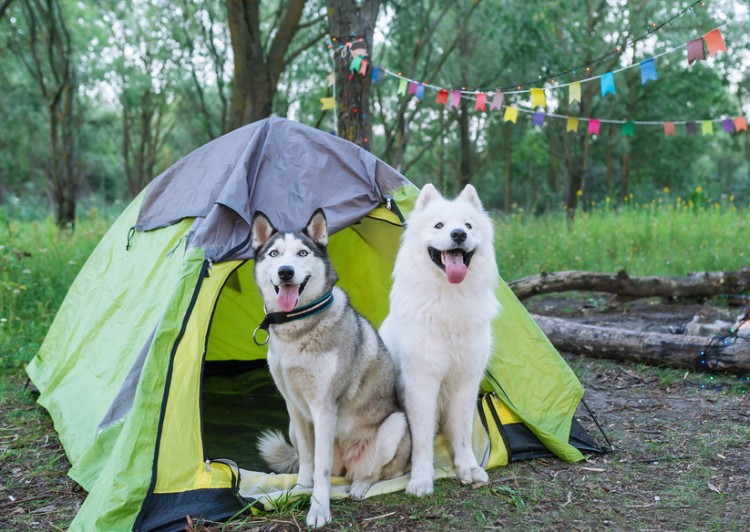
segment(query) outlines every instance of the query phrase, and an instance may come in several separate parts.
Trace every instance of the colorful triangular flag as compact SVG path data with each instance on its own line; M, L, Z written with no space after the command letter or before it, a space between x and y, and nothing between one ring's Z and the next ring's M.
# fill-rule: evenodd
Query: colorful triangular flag
M581 103L581 82L574 82L569 85L569 104L576 102Z
M622 126L621 132L622 136L629 137L634 137L634 133L635 125L633 121L625 121Z
M534 113L532 120L532 125L536 127L541 127L544 125L545 117L545 113L542 111L538 111Z
M698 38L692 40L687 43L687 54L688 64L692 64L696 60L705 60L705 53L703 40L702 38Z
M350 64L349 69L354 72L358 72L360 69L363 57L359 56L354 56Z
M322 105L321 110L335 109L335 98L333 97L327 97L325 98L321 98L320 100Z
M703 121L701 124L701 130L703 135L712 135L713 133L713 123L710 121Z
M710 56L713 57L716 53L720 51L727 52L727 48L720 31L718 27L704 35L704 40Z
M744 131L748 132L748 128L745 117L741 116L738 116L734 118L734 124L736 133L737 132Z
M445 89L440 89L436 98L436 103L441 104L447 105L448 101L449 92Z
M459 90L452 90L451 95L449 107L452 108L458 108L460 104L461 95Z
M542 107L546 107L546 99L545 94L543 89L537 88L530 89L531 97L531 108Z
M504 99L504 92L495 92L492 101L490 105L490 110L500 110L502 107Z
M424 92L425 88L423 84L421 82L417 87L416 93L416 97L420 100L424 100Z
M511 107L506 107L503 118L504 122L508 122L517 123L518 109L514 107L510 106Z
M734 133L735 131L734 123L733 119L729 118L727 118L722 120L722 130L727 133Z
M600 120L596 119L590 119L588 125L587 135L598 135L600 132Z
M405 79L400 79L399 86L397 91L397 95L405 95L407 90L408 85L408 81Z
M657 75L655 66L655 62L653 58L641 62L640 65L641 76L642 84L644 84L649 80L657 80Z
M616 94L616 92L613 73L609 72L602 75L600 79L601 83L601 96L603 97L609 93Z
M566 132L576 132L578 131L579 123L579 119L574 117L568 117L567 119L566 128Z
M371 74L373 84L377 84L379 82L380 78L381 69L378 67L373 67Z
M417 85L415 82L409 81L408 83L407 90L407 94L410 95L415 95L417 91Z
M364 59L363 59L360 66L359 73L364 76L366 74L369 62L368 60Z
M486 111L486 99L487 95L484 93L477 93L476 98L475 110L480 111Z
M674 122L665 122L663 126L665 136L674 136L676 132L675 126Z
M697 133L697 126L696 122L692 121L690 121L686 123L686 134L689 135L696 135Z

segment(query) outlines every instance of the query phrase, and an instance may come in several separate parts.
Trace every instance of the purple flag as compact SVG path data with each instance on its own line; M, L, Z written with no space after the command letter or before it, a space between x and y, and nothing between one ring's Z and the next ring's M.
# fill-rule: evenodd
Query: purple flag
M541 111L538 111L534 113L532 121L532 125L537 127L541 127L544 125L545 117L545 113Z
M704 60L705 56L704 43L702 38L698 38L693 40L692 40L687 43L687 53L688 63L691 64L697 60Z
M690 121L686 123L686 134L689 135L696 135L697 133L697 126L696 122L692 121Z
M725 118L722 122L723 131L727 133L733 133L735 132L734 123L733 119L729 118Z
M492 100L490 106L490 110L500 110L502 107L504 99L504 92L495 92Z

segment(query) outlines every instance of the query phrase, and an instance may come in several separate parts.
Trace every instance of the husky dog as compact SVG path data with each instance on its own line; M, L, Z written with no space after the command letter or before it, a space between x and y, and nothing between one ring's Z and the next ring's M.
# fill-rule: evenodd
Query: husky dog
M419 496L431 494L433 490L433 439L439 428L451 445L456 473L462 483L487 482L489 477L478 464L471 447L473 419L478 389L491 350L491 323L500 308L495 293L499 278L493 243L493 226L473 186L468 185L454 201L445 200L431 183L423 187L408 221L395 264L390 300L390 312L379 331L396 364L398 388L409 423L412 440L412 472L405 492Z
M375 481L403 475L408 467L410 451L410 435L406 419L397 402L393 361L373 326L352 308L344 291L334 286L338 277L327 256L328 231L324 212L318 208L302 232L279 232L263 213L255 213L252 226L252 244L255 254L254 277L265 304L267 315L260 327L269 331L267 363L276 385L285 399L290 419L289 435L292 445L278 432L265 432L258 441L261 455L274 471L284 473L298 472L298 484L312 489L311 505L306 522L311 527L322 526L331 520L329 503L331 474L344 475L351 484L349 495L361 500Z

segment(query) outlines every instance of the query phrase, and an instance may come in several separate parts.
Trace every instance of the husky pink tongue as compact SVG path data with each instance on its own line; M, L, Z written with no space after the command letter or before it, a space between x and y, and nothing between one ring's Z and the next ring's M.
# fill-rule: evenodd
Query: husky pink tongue
M455 284L461 283L464 279L467 272L467 268L463 260L463 253L460 251L442 251L442 260L449 282Z
M299 285L294 285L282 284L279 288L277 299L281 311L286 312L292 311L296 306L299 296Z

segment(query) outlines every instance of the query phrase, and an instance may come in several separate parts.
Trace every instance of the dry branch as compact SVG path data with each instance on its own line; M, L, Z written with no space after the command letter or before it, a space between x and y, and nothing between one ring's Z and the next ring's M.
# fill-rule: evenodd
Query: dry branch
M613 305L623 300L647 297L709 297L721 294L739 294L750 290L750 268L744 267L738 271L692 273L685 277L650 276L646 277L630 277L623 269L615 275L576 270L547 273L546 272L512 281L508 285L519 299L524 299L538 294L568 291L594 291L616 294L615 300L609 303Z
M602 358L633 362L642 362L650 365L712 370L722 372L743 374L750 371L750 342L740 341L709 353L707 359L707 365L701 366L699 356L709 340L705 337L697 336L641 332L609 327L586 325L562 319L533 315L534 319L557 349L564 352Z

